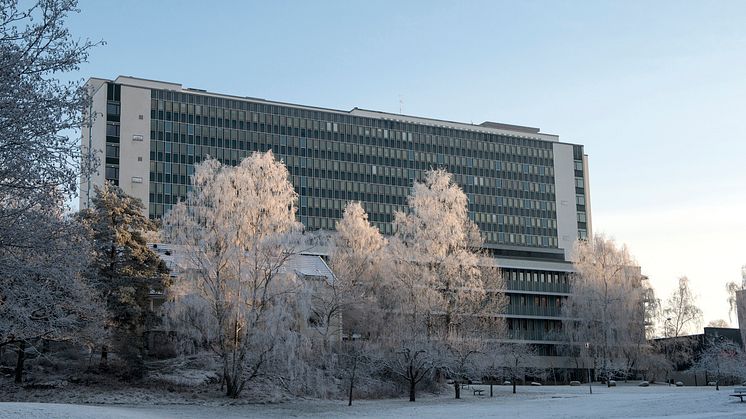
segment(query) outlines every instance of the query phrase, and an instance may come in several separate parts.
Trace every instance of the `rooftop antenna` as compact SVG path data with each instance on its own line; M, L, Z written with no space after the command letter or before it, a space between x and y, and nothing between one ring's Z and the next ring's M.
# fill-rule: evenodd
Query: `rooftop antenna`
M402 114L403 102L402 96L400 93L399 98L399 113Z

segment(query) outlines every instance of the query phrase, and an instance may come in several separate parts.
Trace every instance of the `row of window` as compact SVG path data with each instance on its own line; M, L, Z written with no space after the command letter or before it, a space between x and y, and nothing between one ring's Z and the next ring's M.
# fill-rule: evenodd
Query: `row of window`
M151 104L153 110L160 111L176 112L186 115L196 115L198 108L200 114L217 117L221 111L223 119L241 120L246 120L246 114L239 111L255 112L259 114L272 115L273 121L276 116L308 119L323 122L338 123L374 128L405 131L417 133L456 138L464 138L490 142L501 141L509 144L541 148L553 148L546 141L506 136L488 132L475 126L474 129L460 129L452 127L436 126L438 121L428 124L364 117L342 112L335 112L264 103L248 100L231 99L205 95L165 90L151 90L151 99L158 99ZM215 108L214 112L209 108L204 112L201 107L206 105Z
M552 143L487 133L470 132L456 129L435 129L426 125L353 117L346 119L324 112L297 112L258 103L232 103L233 108L220 108L221 98L215 98L215 104L199 103L199 94L179 96L176 92L154 91L151 112L151 182L158 185L173 184L172 194L151 189L153 208L151 215L158 217L172 204L186 196L180 186L187 186L194 164L208 153L230 164L236 164L251 150L274 149L287 165L301 199L340 200L361 200L366 206L373 204L403 207L413 180L430 167L444 167L454 174L454 179L469 196L470 215L483 231L488 242L557 247ZM339 211L307 201L308 206L299 205L299 216L311 218L309 228L332 228ZM371 218L387 235L392 212L371 212ZM298 179L326 181L327 185L299 185ZM370 189L356 190L345 186L359 183ZM182 104L168 97L186 99Z
M588 238L587 227L588 218L587 217L586 199L584 166L582 160L582 155L583 151L581 146L574 146L573 149L575 160L574 162L575 168L576 203L578 211L577 214L578 239L585 240Z
M526 331L544 332L544 334L548 334L551 332L559 332L562 328L562 322L558 320L534 319L514 319L508 318L508 330L515 331L521 330ZM539 334L537 336L543 336L545 335ZM529 336L529 334L525 334L524 336Z
M237 140L220 137L186 136L182 142L164 131L151 131L151 140L155 140L152 151L193 155L201 155L200 151L208 147L220 149L232 154L233 159L247 151L272 149L279 154L286 154L301 158L311 157L332 160L384 165L397 167L426 168L434 166L449 166L454 168L456 173L494 177L503 177L515 179L525 179L517 175L527 175L540 179L545 183L553 183L554 172L551 161L547 164L517 162L514 155L499 152L493 159L483 155L476 157L466 157L448 154L399 149L383 146L360 145L341 142L311 139L300 141L301 145L285 145L286 140L299 138L249 132ZM112 125L111 130L112 135L118 134L118 125Z
M115 185L119 185L119 165L120 151L119 147L120 127L119 122L120 114L121 86L109 83L107 86L107 103L106 126L105 130L106 134L105 159L105 179Z

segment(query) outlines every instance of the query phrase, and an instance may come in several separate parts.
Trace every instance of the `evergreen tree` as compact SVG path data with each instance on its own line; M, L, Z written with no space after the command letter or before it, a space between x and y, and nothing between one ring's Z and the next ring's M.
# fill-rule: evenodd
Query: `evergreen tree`
M157 230L157 224L145 217L143 203L138 199L127 195L117 186L108 183L102 188L96 187L91 209L81 211L80 217L89 230L93 244L93 259L88 273L106 303L107 315L107 325L114 348L129 365L132 373L139 376L143 349L142 337L145 328L155 320L149 307L149 294L152 289L161 289L168 285L168 270L165 264L153 250L148 247L143 233ZM108 356L108 346L103 344L101 356L102 365L106 364Z

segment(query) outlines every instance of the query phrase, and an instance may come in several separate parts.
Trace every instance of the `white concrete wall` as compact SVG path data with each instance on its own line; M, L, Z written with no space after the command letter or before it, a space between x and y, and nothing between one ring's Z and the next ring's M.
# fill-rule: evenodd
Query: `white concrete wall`
M565 256L567 260L572 260L574 244L577 239L577 215L573 153L573 147L571 144L553 143L554 163L555 191L557 214L557 225L558 247L565 250Z
M81 129L81 156L84 160L88 158L89 142L90 141L93 158L98 159L98 165L88 178L82 177L80 183L79 208L83 209L88 207L89 199L89 188L91 199L95 194L93 185L103 186L105 179L105 160L106 128L106 114L107 94L106 81L101 79L92 79L87 82L87 87L92 95L92 101L91 108L85 110L86 114L86 120L90 117L89 113L93 115L92 122L92 126Z
M149 195L150 127L150 113L151 93L150 89L121 85L121 111L119 173L119 184L125 193L142 200L145 208L145 215L148 216Z

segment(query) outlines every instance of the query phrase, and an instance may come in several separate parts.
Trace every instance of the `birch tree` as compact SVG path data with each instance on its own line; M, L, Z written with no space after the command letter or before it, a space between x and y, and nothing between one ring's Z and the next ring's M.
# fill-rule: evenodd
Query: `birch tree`
M423 182L415 182L412 193L408 199L409 213L396 212L394 221L395 233L390 249L390 256L394 263L393 275L400 291L401 313L407 324L402 330L410 335L404 339L399 353L405 362L398 366L406 369L403 375L410 385L410 400L414 401L418 375L409 371L430 371L438 363L453 374L455 393L459 396L461 369L475 352L463 350L469 340L499 336L502 330L500 317L505 301L499 291L502 284L499 273L487 263L479 251L482 241L478 228L469 218L467 197L458 185L453 182L451 174L443 170L427 171ZM450 354L438 358L437 352Z
M354 390L357 378L371 370L373 354L378 348L378 344L370 341L371 336L380 336L380 321L373 320L378 313L375 299L380 289L380 276L385 241L378 230L369 223L367 214L359 202L349 202L345 208L342 219L337 222L335 232L332 236L329 263L335 277L333 282L318 292L313 293L311 300L311 309L315 317L322 320L320 326L314 329L321 333L324 351L321 358L325 360L331 358L339 359L339 368L348 381L348 405L352 404ZM342 342L343 335L347 337L347 341ZM332 342L338 343L330 348Z
M255 153L245 159L236 167L223 166L216 159L208 159L197 165L192 180L192 188L185 201L176 205L163 221L166 237L181 248L187 267L180 294L171 296L175 308L188 303L190 299L201 302L202 322L212 334L205 337L208 345L222 359L222 374L227 396L237 398L248 382L267 373L268 365L282 356L281 347L295 338L289 335L308 320L299 310L297 291L301 290L295 276L284 268L296 250L291 237L302 228L295 218L297 196L288 180L288 172L284 165L276 160L271 152Z
M330 252L330 267L335 276L334 281L312 296L312 304L311 309L316 318L320 319L321 325L316 330L321 334L324 349L327 350L330 341L339 341L343 332L342 321L343 314L349 314L353 311L358 311L368 306L367 302L375 291L374 281L380 267L382 252L385 242L379 231L368 222L368 216L359 202L349 202L345 208L342 219L336 223L336 232L333 236ZM349 334L353 334L357 325L350 323L356 316L345 316Z
M702 312L697 305L696 297L690 287L688 278L680 277L677 286L668 299L662 313L666 319L664 323L664 334L668 337L678 337L689 333L694 329L699 327L702 322Z
M572 277L571 287L572 293L563 309L565 320L564 328L572 337L572 341L580 343L584 341L590 343L590 354L599 365L602 373L607 381L611 378L614 369L620 367L617 361L623 347L634 344L644 337L644 290L640 270L624 246L619 248L613 241L598 235L587 241L581 241L577 243L575 266L577 273Z
M727 300L729 305L729 320L733 321L732 320L732 314L737 312L737 292L739 291L746 290L746 264L741 269L741 274L742 278L740 283L733 281L726 283Z

